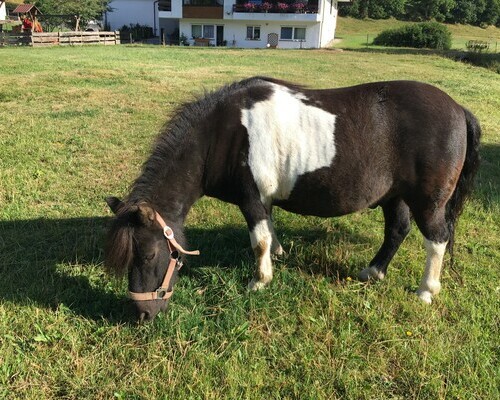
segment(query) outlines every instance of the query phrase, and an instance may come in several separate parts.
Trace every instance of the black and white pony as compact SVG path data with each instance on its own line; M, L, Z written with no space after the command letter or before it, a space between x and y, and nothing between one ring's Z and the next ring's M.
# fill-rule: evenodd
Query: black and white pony
M263 77L254 77L226 86L198 100L181 106L157 139L152 152L125 201L109 196L107 203L116 215L108 233L106 247L106 265L113 271L128 272L129 289L137 307L140 319L151 319L166 306L172 292L184 243L183 225L190 208L203 194L237 205L246 219L257 265L255 274L248 287L253 290L264 288L273 278L271 254L284 252L272 227L271 210L274 205L295 213L325 217L345 215L369 207L381 206L385 217L384 242L369 265L360 272L360 280L384 279L390 261L410 229L411 214L424 237L427 260L424 275L416 294L428 304L440 290L440 272L446 247L452 249L455 222L470 191L479 163L478 147L481 132L477 118L442 91L427 84L410 81L379 82L338 89L314 90L282 81Z

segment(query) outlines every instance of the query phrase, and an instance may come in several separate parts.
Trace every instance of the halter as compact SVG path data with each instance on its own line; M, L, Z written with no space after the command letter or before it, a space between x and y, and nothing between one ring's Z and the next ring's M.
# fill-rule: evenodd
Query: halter
M176 240L172 229L168 226L166 224L162 217L155 211L155 220L159 223L163 230L163 233L167 241L168 248L170 252L170 261L162 283L159 288L152 292L137 293L129 291L129 297L136 301L165 300L169 299L173 293L173 288L169 291L170 282L176 267L180 269L183 265L180 259L179 252L188 255L199 255L200 253L198 250L194 251L186 251Z

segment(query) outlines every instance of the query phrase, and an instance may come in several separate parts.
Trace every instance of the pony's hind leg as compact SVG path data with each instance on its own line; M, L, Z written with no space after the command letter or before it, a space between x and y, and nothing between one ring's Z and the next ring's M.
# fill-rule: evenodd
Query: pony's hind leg
M441 288L440 278L443 261L450 235L449 229L445 217L445 206L426 212L414 212L415 220L424 237L424 244L426 251L426 263L425 270L418 289L417 294L420 299L427 304L431 304L433 296L437 295Z
M424 274L417 292L418 297L427 304L431 304L433 296L438 294L441 288L440 277L444 255L446 250L447 242L438 243L424 238L424 243L427 254L426 266Z
M409 208L403 200L399 199L393 199L382 206L385 220L384 239L383 244L367 268L363 269L359 274L360 281L367 281L371 279L380 280L384 278L387 272L388 265L410 230L410 213Z
M239 206L242 212L249 228L251 245L256 259L256 270L253 278L247 287L251 290L258 290L263 288L272 280L273 274L271 256L272 250L276 251L277 247L281 248L273 229L270 216L270 211L261 203L257 201L249 201Z

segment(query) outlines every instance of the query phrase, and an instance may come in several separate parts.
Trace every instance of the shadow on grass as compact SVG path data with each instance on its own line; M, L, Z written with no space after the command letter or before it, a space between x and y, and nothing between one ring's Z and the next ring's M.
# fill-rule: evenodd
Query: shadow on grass
M12 221L0 221L0 299L20 304L33 304L54 309L64 306L79 315L96 320L105 319L116 323L129 322L128 302L125 297L118 297L106 286L107 280L103 269L98 266L102 259L102 243L106 218L76 218L51 220L43 219Z
M481 163L478 175L476 189L476 196L481 202L485 208L490 208L493 204L500 205L500 145L494 144L483 144L480 151L481 155Z
M23 305L35 305L56 310L62 306L83 317L95 320L105 320L112 323L135 323L135 313L125 293L118 295L112 286L113 280L107 276L102 266L104 234L109 218L97 217L96 218L44 219L9 221L0 221L0 300ZM191 257L183 273L200 279L196 267L216 265L223 268L232 268L243 265L249 269L241 272L242 287L246 287L248 280L254 273L254 258L246 226L225 226L206 229L188 228L185 232L192 246L203 252L201 257ZM345 243L346 235L341 232L332 234L319 227L306 226L299 230L280 228L278 234L284 245L294 242L306 248L318 242L341 238ZM307 272L335 276L348 276L348 271L337 265L314 267L317 260L314 255L305 257L305 265L296 266ZM365 238L349 234L347 241L366 242ZM297 261L293 256L288 265L295 269ZM288 255L282 258L287 261Z
M339 222L335 231L327 232L323 227L311 226L305 217L304 228L298 229L289 228L281 224L276 229L278 238L283 246L285 254L278 257L279 262L283 262L291 269L300 269L306 273L323 275L328 277L345 278L352 273L348 266L335 261L335 257L329 257L322 253L327 245L334 246L338 243L347 243L351 245L366 244L370 242L366 236L350 232L346 234L347 229L343 229L343 224ZM225 226L220 228L208 229L187 229L186 234L189 239L190 247L200 249L201 257L190 257L185 274L190 275L197 275L196 268L209 265L216 265L222 268L240 268L243 263L245 271L242 271L240 284L245 288L255 271L255 258L250 245L249 234L245 226ZM383 231L383 222L380 226L380 230Z

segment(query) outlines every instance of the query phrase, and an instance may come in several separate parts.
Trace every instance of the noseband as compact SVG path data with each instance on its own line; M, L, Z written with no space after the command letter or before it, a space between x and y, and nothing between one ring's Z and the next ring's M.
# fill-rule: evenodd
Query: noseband
M162 283L159 288L152 292L137 293L129 291L129 297L136 301L165 300L169 299L173 293L173 288L169 291L170 281L177 266L179 270L182 266L182 262L180 259L180 253L188 255L199 255L200 253L198 250L194 251L187 251L175 240L173 230L168 226L160 215L155 211L155 218L162 228L164 236L165 236L170 254L170 261Z

